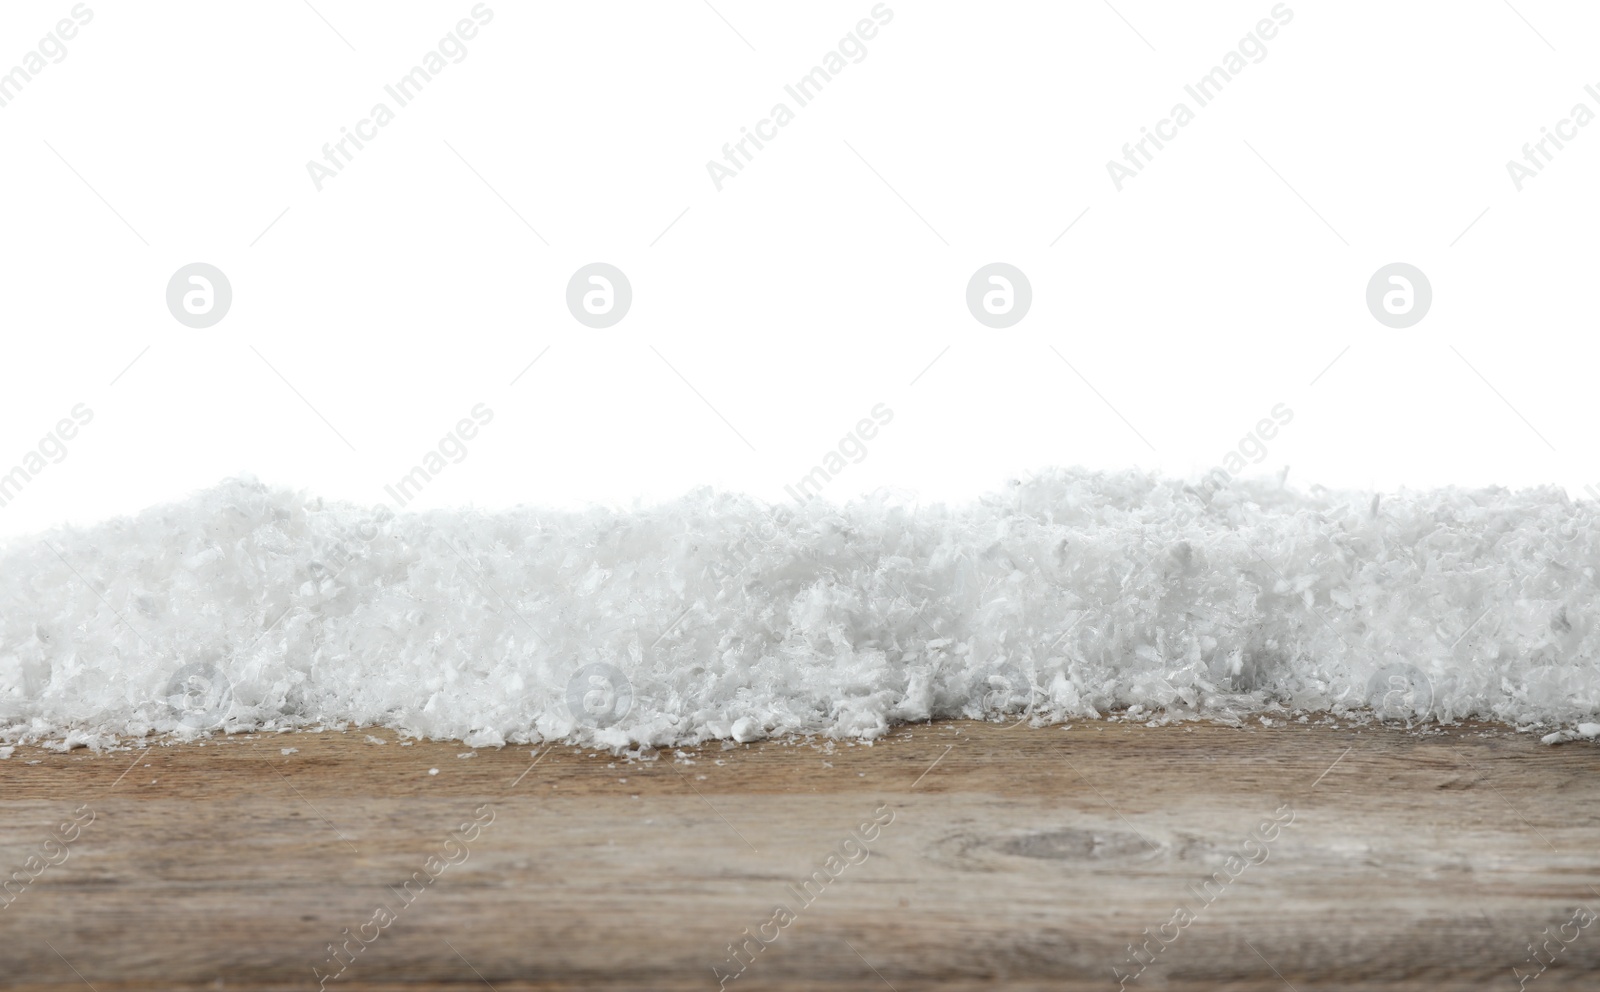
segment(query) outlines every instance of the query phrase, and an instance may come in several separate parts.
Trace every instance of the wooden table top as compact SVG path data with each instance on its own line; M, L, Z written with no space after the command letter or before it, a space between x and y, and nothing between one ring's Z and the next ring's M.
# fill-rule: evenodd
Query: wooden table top
M1422 733L1378 725L1141 725L1092 721L1065 728L956 723L904 725L873 745L816 739L664 750L634 758L563 745L472 750L458 743L401 743L390 730L245 735L98 753L20 748L0 766L0 987L20 989L565 989L1262 989L1510 989L1600 988L1600 857L1600 748L1588 742L1545 747L1535 735L1475 724Z

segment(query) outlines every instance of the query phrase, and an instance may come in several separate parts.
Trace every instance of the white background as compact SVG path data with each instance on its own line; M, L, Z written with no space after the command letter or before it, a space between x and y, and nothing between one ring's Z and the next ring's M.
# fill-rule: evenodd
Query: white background
M1518 193L1505 166L1600 84L1600 10L1540 0L1397 4L1289 1L1295 17L1207 108L1183 93L1270 13L1272 2L889 4L895 17L807 108L783 93L871 11L869 0L779 6L742 0L530 5L490 0L494 21L320 193L305 168L431 50L473 3L91 3L93 21L0 112L5 183L0 205L0 472L14 464L80 401L95 419L0 515L5 535L133 511L239 474L372 505L478 402L497 416L412 507L665 499L705 483L778 499L879 402L896 417L825 492L834 501L889 485L929 499L967 499L1042 466L1139 467L1192 477L1213 466L1278 402L1296 412L1254 471L1340 487L1558 484L1579 497L1600 475L1590 459L1596 324L1594 226L1600 123L1589 127ZM1434 308L1415 328L1390 330L1367 313L1363 293L1373 271L1394 260L1415 263L1432 279ZM620 266L633 282L633 310L607 331L580 326L564 308L567 278L597 259ZM1011 329L984 328L964 308L967 278L992 260L1017 264L1033 282L1033 310ZM164 307L168 277L195 260L218 265L233 282L232 312L206 331L181 326ZM73 6L58 0L0 7L0 71L19 62ZM1198 117L1119 193L1105 165L1182 100ZM705 166L782 99L797 118L719 193Z

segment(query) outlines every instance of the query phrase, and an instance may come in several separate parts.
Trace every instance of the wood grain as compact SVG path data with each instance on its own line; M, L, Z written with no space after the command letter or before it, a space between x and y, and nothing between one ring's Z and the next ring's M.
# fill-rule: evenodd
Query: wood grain
M1551 748L1502 728L1466 726L1428 734L1373 727L1077 724L1069 729L947 723L903 727L873 746L811 741L709 746L638 760L564 746L476 751L451 743L400 744L388 730L243 736L101 754L21 749L0 764L0 874L61 858L0 902L0 986L22 989L311 989L337 968L326 946L369 924L331 989L717 989L712 966L733 972L727 949L766 922L771 936L728 989L1117 989L1113 968L1132 973L1127 945L1149 941L1151 962L1128 989L1510 989L1538 968L1527 945L1551 941L1533 988L1593 988L1600 965L1600 926L1570 923L1581 907L1600 908L1600 749L1586 742ZM63 844L60 822L95 817ZM1260 824L1293 815L1266 843ZM780 902L795 912L786 926L770 923ZM369 923L381 906L394 914L384 927ZM476 814L494 821L464 833Z

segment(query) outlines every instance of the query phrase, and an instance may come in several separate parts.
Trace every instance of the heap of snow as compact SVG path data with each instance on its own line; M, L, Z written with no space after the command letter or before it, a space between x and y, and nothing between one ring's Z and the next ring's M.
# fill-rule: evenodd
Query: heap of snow
M103 740L113 736L359 724L479 746L566 738L624 747L801 733L873 739L896 723L942 717L1030 717L1036 724L1129 713L1141 719L1364 711L1415 721L1477 717L1521 725L1569 723L1600 714L1599 512L1557 490L1447 490L1382 497L1239 482L1214 493L1147 475L1054 471L967 506L910 506L891 497L775 508L744 497L700 491L668 504L625 511L458 510L396 515L237 480L134 517L12 541L0 549L0 742Z

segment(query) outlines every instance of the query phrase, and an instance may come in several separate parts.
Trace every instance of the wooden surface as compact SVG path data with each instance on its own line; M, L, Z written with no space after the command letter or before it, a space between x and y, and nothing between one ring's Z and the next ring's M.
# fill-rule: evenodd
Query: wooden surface
M1132 941L1162 948L1129 989L1510 989L1538 968L1527 945L1552 940L1534 989L1598 987L1600 926L1569 923L1584 905L1600 912L1600 750L1587 742L1551 747L1501 728L1459 728L1429 737L1376 726L1170 727L1092 723L1041 729L963 723L905 726L874 746L799 742L706 747L641 762L557 745L537 760L527 746L469 752L462 744L399 744L389 731L249 736L102 754L21 749L0 764L0 874L62 853L0 911L0 986L29 989L312 989L333 970L327 946L391 909L329 989L716 989L713 965L732 972L727 947L767 922L772 936L728 989L1116 989ZM859 861L859 825L893 814ZM1294 818L1263 846L1250 835L1288 809ZM64 845L55 831L75 815L95 817ZM794 891L820 868L814 901L807 907ZM769 924L780 901L798 912L785 926ZM1206 905L1193 892L1210 876L1216 896ZM494 822L469 835L458 831L476 815ZM1191 922L1172 925L1179 906L1195 911Z

